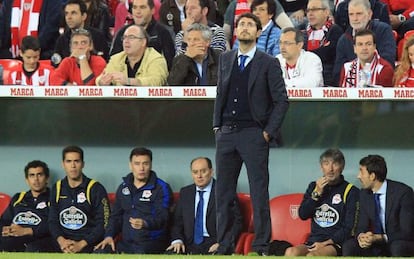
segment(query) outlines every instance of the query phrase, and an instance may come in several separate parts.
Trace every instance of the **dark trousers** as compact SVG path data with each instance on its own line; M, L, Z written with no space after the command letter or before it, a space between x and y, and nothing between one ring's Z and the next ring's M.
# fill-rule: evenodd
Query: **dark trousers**
M376 256L374 257L381 256L404 257L414 256L414 241L408 241L398 240L388 243L384 243L376 244L369 248L361 248L358 243L357 239L350 239L343 244L342 250L343 256L365 256L363 257Z
M232 207L236 194L238 177L243 163L246 165L249 185L253 208L253 214L255 237L252 244L253 250L260 252L267 252L271 235L271 229L269 203L269 194L268 190L269 180L268 160L269 154L269 146L263 136L263 131L260 127L239 128L235 128L224 126L216 133L216 199L217 221L217 234L221 249L222 245L229 247L234 252L235 239L234 235L228 236L232 229L233 219Z
M22 252L26 251L26 247L29 243L34 241L36 239L32 236L24 236L20 237L1 237L0 240L0 251L15 252Z
M27 247L26 251L29 252L54 252L58 253L63 251L60 248L59 244L55 238L49 237L50 238L45 238L37 240L27 245ZM79 252L82 253L89 253L93 252L94 245L88 245Z

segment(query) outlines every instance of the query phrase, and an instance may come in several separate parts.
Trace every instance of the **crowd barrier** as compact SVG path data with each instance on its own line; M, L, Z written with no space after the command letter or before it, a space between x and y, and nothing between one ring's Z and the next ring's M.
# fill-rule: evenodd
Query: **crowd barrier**
M216 87L139 87L95 86L55 86L37 87L15 86L0 86L0 97L59 98L127 98L150 99L214 99L216 96ZM321 87L319 88L287 88L287 92L290 100L320 101L351 100L414 100L414 89L408 88L349 88L327 87Z

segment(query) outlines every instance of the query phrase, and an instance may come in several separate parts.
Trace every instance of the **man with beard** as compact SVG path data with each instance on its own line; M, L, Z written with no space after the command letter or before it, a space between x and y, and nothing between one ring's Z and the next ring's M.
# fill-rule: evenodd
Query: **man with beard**
M261 255L268 255L271 235L271 229L268 186L269 182L269 171L268 167L269 153L269 143L276 139L289 105L285 86L278 60L256 48L256 41L261 33L261 23L258 17L250 13L243 13L237 21L236 33L240 43L238 49L223 53L220 57L218 75L217 94L214 111L213 126L216 142L216 158L217 180L216 184L217 232L219 246L217 254L231 254L234 250L235 236L226 237L232 230L234 219L232 211L232 205L236 196L237 182L242 164L246 165L253 208L253 216L255 237L252 246L254 251Z
M358 204L359 190L351 184L345 180L342 174L345 164L345 159L343 153L337 149L327 149L320 157L320 165L323 176L310 183L304 195L304 198L299 208L299 216L303 221L312 217L311 232L307 242L287 249L285 255L290 256L337 256L341 255L341 247L343 242L350 238L354 228L356 219L355 215L357 211Z

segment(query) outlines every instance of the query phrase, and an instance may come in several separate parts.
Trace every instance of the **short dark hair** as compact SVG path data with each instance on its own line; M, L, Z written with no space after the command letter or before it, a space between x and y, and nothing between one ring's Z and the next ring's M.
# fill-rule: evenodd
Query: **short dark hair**
M253 12L254 8L259 5L261 5L266 2L268 6L267 10L269 15L270 14L273 15L272 20L276 19L275 18L276 8L276 4L274 0L253 0L253 2L251 4L250 11Z
M294 32L295 34L295 41L296 43L303 42L304 42L304 36L302 32L298 29L293 27L287 27L283 29L281 33L283 34L289 32Z
M147 0L147 3L150 8L150 9L154 9L155 5L153 0ZM133 0L131 4L130 2L129 9L128 11L131 13L132 13L133 4Z
M84 154L83 150L79 146L73 145L65 147L62 151L62 162L63 160L64 162L66 153L73 153L71 152L77 153L79 154L82 162L84 162Z
M21 52L23 52L23 53L27 50L39 51L41 50L40 43L38 38L33 36L25 36L22 40L21 48Z
M248 18L254 20L254 21L256 25L256 27L258 31L262 29L261 23L259 18L255 15L251 13L247 12L248 13L244 13L239 16L236 21L236 27L238 26L239 22L242 18Z
M144 147L135 147L131 152L129 158L131 162L134 155L135 156L144 156L144 155L149 157L152 162L152 151Z
M371 35L373 39L373 43L376 44L376 41L375 34L372 30L368 29L361 29L363 30L358 30L355 35L354 38L353 42L354 46L356 43L356 39L357 37Z
M38 160L34 160L30 162L24 167L25 178L28 178L28 172L30 168L34 168L41 167L43 168L43 171L47 178L49 177L50 172L48 166L45 162Z
M208 7L206 8L210 9L210 5L208 0L198 0L201 8L203 8Z
M369 174L375 173L376 179L381 182L382 182L386 179L387 173L387 166L385 160L382 156L378 155L368 155L360 160L359 164L361 165L359 166L365 166Z
M79 7L80 11L82 15L85 13L87 13L87 7L84 1L85 0L68 0L64 6L64 10L66 7L67 6L71 4L76 5L80 6Z
M324 159L333 159L333 161L340 164L342 168L342 170L345 166L345 158L342 152L338 149L334 148L332 148L325 150L320 156L320 160L319 158L320 163L322 163Z
M206 161L209 169L212 169L212 164L211 160L207 157L197 157L193 159L192 160L190 163L190 170L191 168L193 163L197 160L198 160L202 159Z

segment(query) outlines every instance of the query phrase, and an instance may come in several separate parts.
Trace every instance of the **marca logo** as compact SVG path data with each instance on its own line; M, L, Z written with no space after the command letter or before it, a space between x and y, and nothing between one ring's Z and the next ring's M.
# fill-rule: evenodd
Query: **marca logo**
M295 205L291 204L289 208L291 217L293 218L291 219L295 219L299 218L299 214L298 212L300 205L294 204Z

